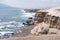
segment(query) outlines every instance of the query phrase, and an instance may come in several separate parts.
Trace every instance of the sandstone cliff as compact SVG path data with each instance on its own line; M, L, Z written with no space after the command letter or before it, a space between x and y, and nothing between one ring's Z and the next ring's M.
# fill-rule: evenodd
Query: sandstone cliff
M56 28L60 29L60 18L59 13L60 15L60 11L57 7L56 10L54 7L54 9L50 9L46 10L45 8L45 10L41 10L37 11L33 22L35 23L33 24L35 24L39 23L44 22L48 24L50 24L50 28ZM53 12L51 11L53 10Z
M48 28L49 30L48 33L50 34L51 32L53 34L57 33L58 30L60 30L60 8L43 9L43 10L40 10L36 12L36 14L34 19L33 22L35 25L38 24L38 26L34 26L38 28L34 28L34 29L33 28L31 32L32 34L35 34L38 33L39 34L41 32L42 33L41 31L42 31L42 28L43 28L43 30L46 30L47 29L47 26L45 24L49 25L49 28ZM35 33L32 32L33 30ZM38 30L41 30L38 32ZM34 30L36 30L36 32ZM43 33L47 31L45 31ZM35 29L38 29L38 30ZM44 22L42 23L42 22ZM39 25L39 24L41 24ZM42 26L43 25L43 27ZM39 28L41 28L39 29ZM44 23L44 24L43 24ZM45 26L44 26L45 25ZM38 27L39 26L39 27ZM42 28L41 27L42 27ZM46 27L46 28L45 27ZM45 28L45 29L44 29Z

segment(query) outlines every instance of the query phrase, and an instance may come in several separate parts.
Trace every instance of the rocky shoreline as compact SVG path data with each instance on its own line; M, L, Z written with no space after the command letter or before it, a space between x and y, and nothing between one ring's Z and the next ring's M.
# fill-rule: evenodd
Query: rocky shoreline
M2 39L4 40L60 40L60 14L59 16L60 12L60 8L51 8L49 9L43 9L33 10L33 11L28 9L28 12L36 12L35 17L34 18L30 18L30 21L26 23L28 24L26 25L24 25L26 26L21 29L22 32L17 35L7 39ZM26 10L26 9L25 8L25 10ZM24 23L23 22L23 24L24 24ZM15 38L16 39L14 39L14 38Z
M43 34L46 34L46 32L48 32L48 34L59 34L58 32L60 32L60 15L59 14L60 13L60 8L51 8L51 9L44 9L44 10L40 10L36 12L36 14L34 20L32 21L34 23L34 25L36 25L37 24L37 26L35 26L35 28L31 30L31 32L33 35L38 35L43 33ZM57 32L57 31L59 31Z

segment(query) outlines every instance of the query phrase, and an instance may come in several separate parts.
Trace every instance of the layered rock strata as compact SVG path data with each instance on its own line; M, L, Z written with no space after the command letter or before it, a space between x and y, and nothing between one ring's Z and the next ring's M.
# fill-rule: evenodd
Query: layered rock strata
M44 11L40 11L36 12L36 13L33 23L34 21L34 25L35 24L39 23L44 22L48 24L50 24L50 26L48 27L52 28L56 28L60 29L60 17L58 16L52 15L54 16L50 15L49 16L49 12L45 10ZM53 13L52 12L52 14L53 14Z
M60 14L59 16L60 12L58 9L60 8L57 9L53 8L55 9L42 10L37 11L34 19L33 22L35 25L39 25L38 26L34 26L36 27L32 29L31 32L33 34L37 34L35 35L42 33L46 33L47 32L49 34L56 34L59 29L60 31ZM49 10L50 10L50 11L49 12ZM45 24L46 24L46 25L45 26ZM44 28L45 28L45 29L44 30ZM47 29L48 29L48 30L47 31ZM38 33L38 31L39 31L39 32Z

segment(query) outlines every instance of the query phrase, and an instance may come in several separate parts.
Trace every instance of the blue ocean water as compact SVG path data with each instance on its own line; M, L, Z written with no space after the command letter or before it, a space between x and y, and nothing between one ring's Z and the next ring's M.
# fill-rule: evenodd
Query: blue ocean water
M19 21L17 22L27 20L27 17L31 17L35 14L33 13L29 13L25 12L25 10L21 8L17 8L11 7L7 5L3 4L0 4L0 21L2 22L15 21Z
M0 22L4 22L13 21L22 22L28 20L29 17L33 17L35 13L29 13L24 11L24 9L16 9L18 10L12 9L4 9L0 10Z
M32 17L34 17L35 13L31 12L33 13L27 12L26 13L24 9L16 8L11 7L6 5L0 4L0 37L2 37L7 36L5 35L10 36L10 34L19 32L16 30L20 30L21 27L24 26L22 23L28 21L26 20L30 20L27 18ZM9 35L7 35L7 34L8 34Z

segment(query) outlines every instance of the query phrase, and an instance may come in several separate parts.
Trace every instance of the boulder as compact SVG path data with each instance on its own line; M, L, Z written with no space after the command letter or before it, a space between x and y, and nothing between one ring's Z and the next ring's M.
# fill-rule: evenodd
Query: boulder
M31 30L31 34L36 35L43 34L47 34L49 30L49 25L43 22L38 24Z

